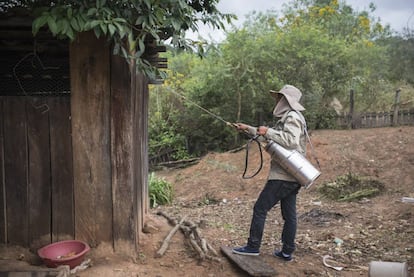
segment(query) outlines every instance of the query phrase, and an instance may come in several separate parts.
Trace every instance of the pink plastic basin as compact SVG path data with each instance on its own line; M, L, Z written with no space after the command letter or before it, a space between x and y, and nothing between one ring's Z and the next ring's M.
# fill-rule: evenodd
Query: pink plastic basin
M71 269L81 264L84 259L85 254L91 249L88 244L84 242L76 240L66 240L47 245L37 251L40 257L48 267L57 267L61 265L69 265Z

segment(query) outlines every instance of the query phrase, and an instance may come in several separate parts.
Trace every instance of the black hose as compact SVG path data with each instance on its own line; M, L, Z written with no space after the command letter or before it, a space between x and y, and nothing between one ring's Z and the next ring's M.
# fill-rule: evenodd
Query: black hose
M245 166L244 171L242 177L244 179L249 179L255 177L261 170L263 166L263 157L262 148L260 142L256 139L260 136L256 135L250 139L246 145L246 151ZM252 142L256 142L257 143L260 154L260 165L258 169L253 175L249 176L245 176L247 171L248 165L249 149L250 145Z

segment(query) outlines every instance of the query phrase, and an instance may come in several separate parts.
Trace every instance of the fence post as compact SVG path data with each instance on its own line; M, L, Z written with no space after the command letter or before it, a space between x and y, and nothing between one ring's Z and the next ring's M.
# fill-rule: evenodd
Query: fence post
M398 115L400 99L400 94L401 90L399 87L396 91L395 96L394 108L393 115L392 125L394 126L398 125Z
M354 91L352 88L350 91L350 109L349 113L351 129L354 129L355 125L354 127Z

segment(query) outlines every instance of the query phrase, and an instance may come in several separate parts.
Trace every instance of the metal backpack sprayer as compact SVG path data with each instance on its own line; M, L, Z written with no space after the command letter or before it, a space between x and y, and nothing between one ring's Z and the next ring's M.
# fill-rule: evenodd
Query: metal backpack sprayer
M283 168L293 176L294 176L297 181L306 188L309 188L313 183L321 174L302 154L295 150L290 150L286 149L280 145L272 141L268 141L267 145L265 146L265 150L271 155L272 159L278 162L282 168Z
M295 150L291 150L287 149L273 141L267 139L265 147L263 146L266 151L271 157L274 160L286 171L294 177L300 184L306 188L310 187L316 179L320 176L321 172L312 165L302 154ZM255 176L261 171L263 163L262 148L261 142L259 140L259 135L252 136L245 132L251 138L247 144L246 149L245 169L242 177L245 179L253 178ZM256 142L259 148L261 161L258 169L252 176L245 177L248 165L248 150L251 142ZM231 123L214 114L208 110L189 100L184 96L178 93L172 92L200 109L229 126L237 127L236 123ZM307 140L310 144L313 155L313 146L307 131L306 123L302 115L298 113L304 126L304 130ZM314 156L319 168L320 168L318 159Z

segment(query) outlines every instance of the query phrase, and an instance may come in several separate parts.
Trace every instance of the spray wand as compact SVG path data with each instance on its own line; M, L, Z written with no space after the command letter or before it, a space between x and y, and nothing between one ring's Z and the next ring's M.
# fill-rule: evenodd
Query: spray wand
M221 117L204 108L196 103L190 100L183 95L174 91L171 91L172 93L188 102L189 103L193 105L202 110L211 116L215 118L229 126L237 128L237 124L226 121Z
M254 177L261 171L263 164L263 158L262 147L260 143L257 139L258 139L259 135L253 136L250 135L245 129L243 132L250 137L250 138L246 146L246 150L245 167L242 177L244 179L249 179ZM260 159L261 159L259 168L258 169L255 173L250 176L246 176L247 169L248 167L249 147L251 142L256 142L258 146L260 154ZM232 123L225 120L221 117L204 108L196 103L190 100L183 95L174 91L171 91L172 93L181 98L205 112L211 116L215 118L229 126L233 127L237 129L238 125L236 123Z

